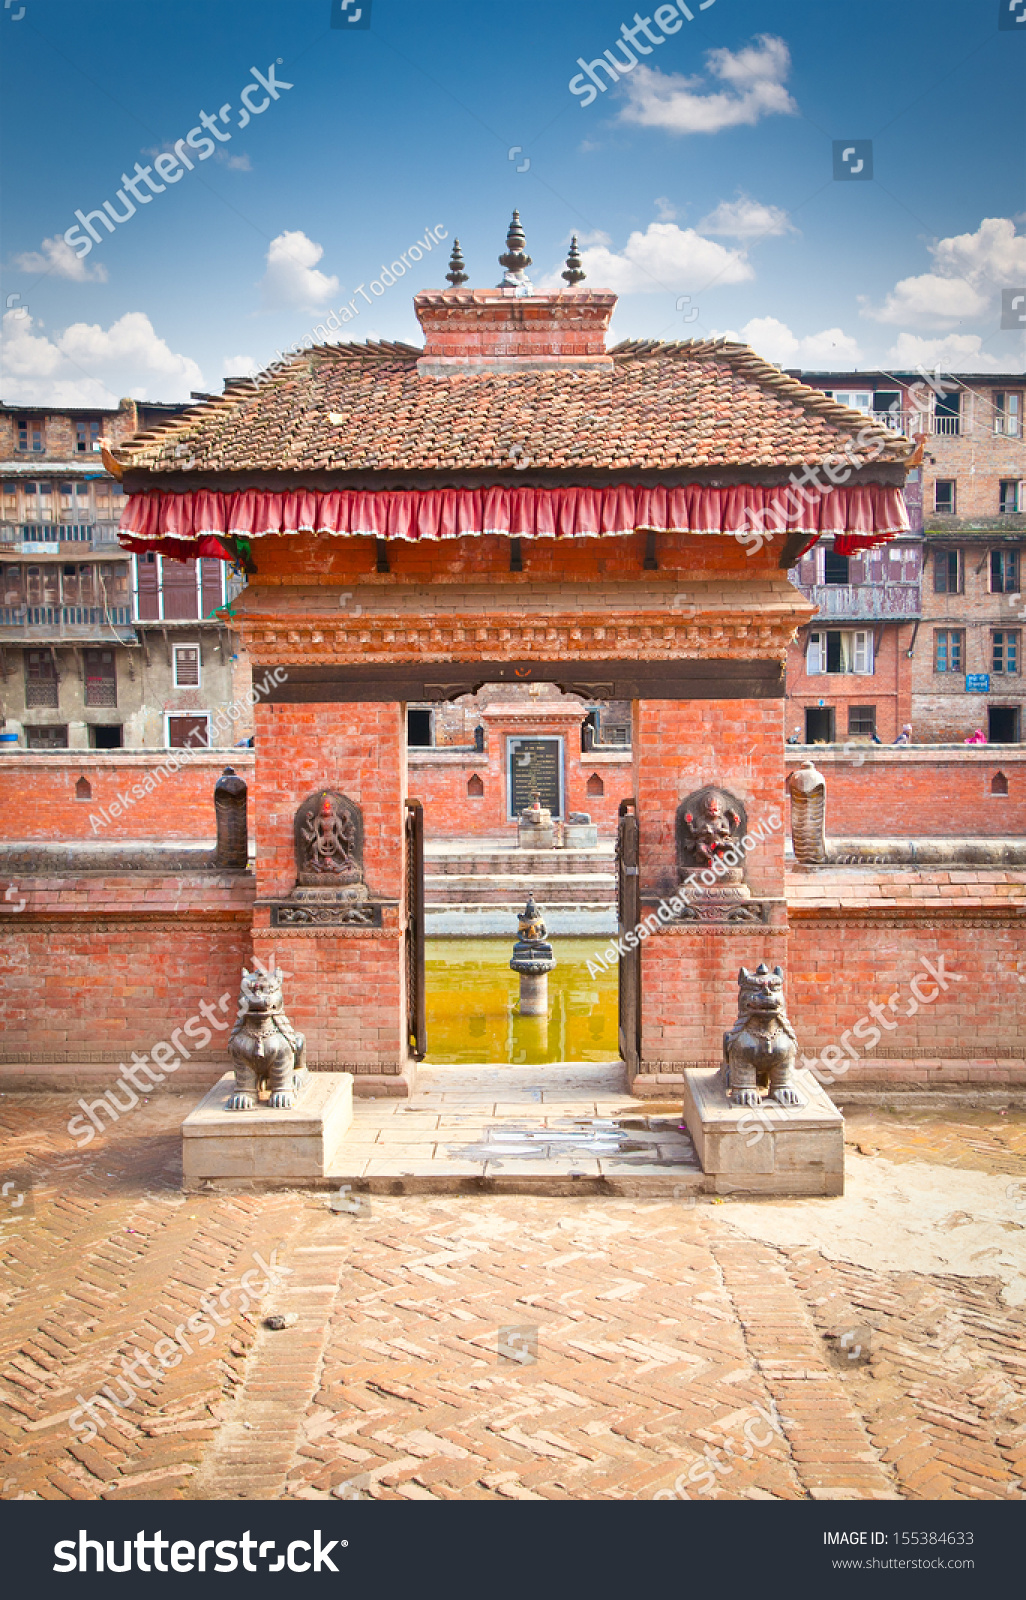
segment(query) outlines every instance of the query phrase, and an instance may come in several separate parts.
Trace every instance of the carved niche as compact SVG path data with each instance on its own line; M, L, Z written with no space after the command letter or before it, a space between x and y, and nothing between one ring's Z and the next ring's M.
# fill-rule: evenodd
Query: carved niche
M682 883L693 873L715 871L717 884L741 884L745 879L744 852L741 842L747 832L747 814L743 801L719 787L711 785L691 793L681 802L676 815L676 841L678 881Z
M320 789L308 797L299 808L295 816L294 835L297 885L329 890L339 890L363 884L364 825L361 808L341 793L328 789Z

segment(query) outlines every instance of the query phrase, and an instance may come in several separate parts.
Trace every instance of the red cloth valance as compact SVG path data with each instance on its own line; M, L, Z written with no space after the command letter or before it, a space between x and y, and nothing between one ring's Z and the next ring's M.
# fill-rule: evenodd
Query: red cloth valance
M233 555L220 541L301 533L413 540L433 540L493 534L521 538L612 536L645 530L745 537L754 525L772 533L808 533L810 543L823 534L833 535L838 553L848 554L909 531L909 521L901 488L874 484L832 488L826 494L783 486L741 485L719 488L697 485L649 488L624 484L607 487L502 487L426 490L240 491L146 492L131 495L120 524L121 544L137 551L156 547L173 556Z

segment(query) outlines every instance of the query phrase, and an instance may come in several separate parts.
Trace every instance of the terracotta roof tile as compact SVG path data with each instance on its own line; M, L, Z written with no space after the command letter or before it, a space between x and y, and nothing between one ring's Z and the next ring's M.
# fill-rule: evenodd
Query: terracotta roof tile
M743 345L722 341L632 342L614 347L611 369L566 366L525 372L419 374L420 349L404 344L322 345L293 359L288 366L198 405L163 428L132 436L113 453L124 468L165 472L300 471L507 471L522 451L537 470L682 470L710 466L775 467L819 462L839 452L868 425L882 446L881 462L900 462L910 451L909 441L787 376Z

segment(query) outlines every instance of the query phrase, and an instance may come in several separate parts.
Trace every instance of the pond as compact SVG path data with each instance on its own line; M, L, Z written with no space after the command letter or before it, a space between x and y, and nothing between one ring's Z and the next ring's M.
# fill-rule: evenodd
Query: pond
M438 938L426 942L427 1063L435 1064L492 1064L533 1065L559 1061L598 1062L619 1060L617 1006L618 983L616 967L590 975L587 965L606 944L595 938L564 938L553 941L557 965L549 976L549 1017L520 1017L518 1004L519 978L509 967L513 940Z

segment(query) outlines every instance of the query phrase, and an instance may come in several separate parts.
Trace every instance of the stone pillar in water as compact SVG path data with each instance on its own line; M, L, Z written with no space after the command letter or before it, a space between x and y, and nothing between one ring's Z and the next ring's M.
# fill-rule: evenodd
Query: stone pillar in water
M529 896L525 910L518 915L518 934L510 964L511 969L520 975L520 1015L548 1016L548 974L556 965L551 945L545 940L546 929L540 913L533 900L533 896Z

